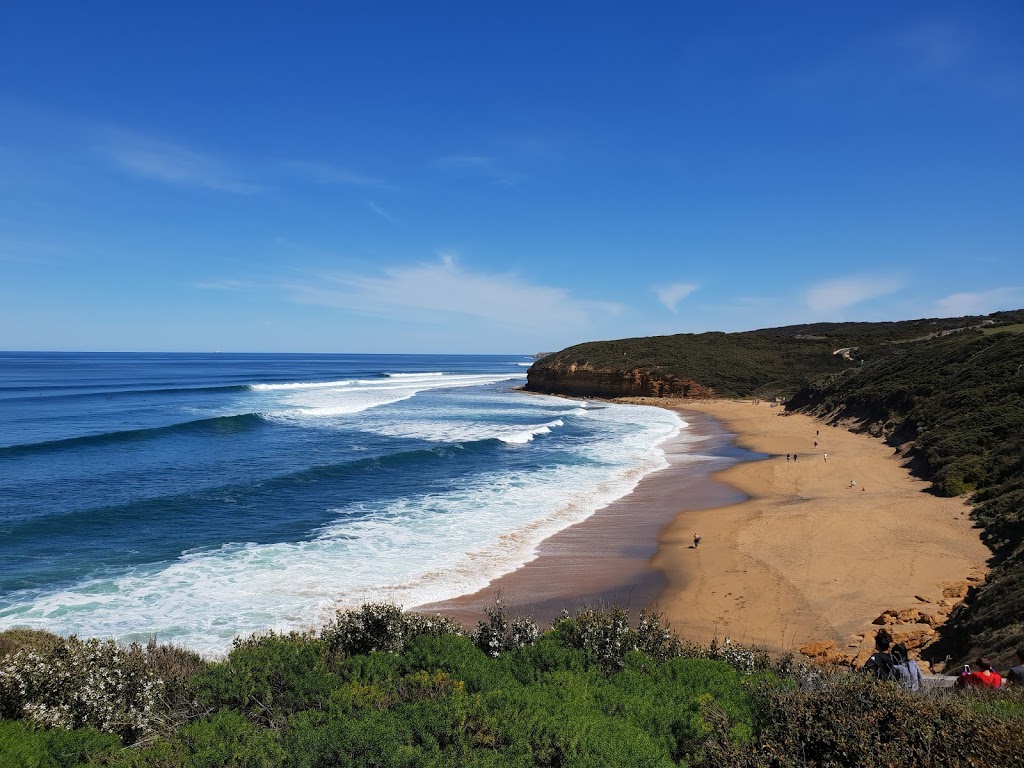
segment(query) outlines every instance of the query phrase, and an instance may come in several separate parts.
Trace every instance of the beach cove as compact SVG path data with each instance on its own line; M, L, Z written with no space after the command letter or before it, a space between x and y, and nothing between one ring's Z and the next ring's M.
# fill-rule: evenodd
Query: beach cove
M928 492L928 483L911 477L891 448L878 439L830 426L803 414L789 414L767 402L631 399L637 403L674 409L689 423L710 463L700 468L679 459L671 441L664 446L671 466L644 478L634 492L542 543L536 559L469 596L417 608L450 613L468 624L482 617L482 608L500 595L509 612L530 613L542 622L585 605L624 605L635 611L648 605L663 613L679 637L703 643L724 638L777 650L794 650L811 641L830 642L854 655L869 640L873 620L886 610L941 602L950 585L982 577L989 555L969 517L969 505L961 498L940 498ZM703 536L699 549L694 547L694 533ZM743 450L729 452L732 442Z

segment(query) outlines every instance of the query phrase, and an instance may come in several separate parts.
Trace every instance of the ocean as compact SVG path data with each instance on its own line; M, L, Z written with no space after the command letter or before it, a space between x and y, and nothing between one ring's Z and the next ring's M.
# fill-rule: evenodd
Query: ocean
M0 629L22 626L123 641L158 639L211 655L224 654L235 637L266 629L282 631L320 626L338 609L381 600L410 607L473 592L531 559L540 541L631 491L643 476L667 466L663 444L687 427L677 415L664 409L562 399L519 392L531 360L527 356L55 353L0 353Z

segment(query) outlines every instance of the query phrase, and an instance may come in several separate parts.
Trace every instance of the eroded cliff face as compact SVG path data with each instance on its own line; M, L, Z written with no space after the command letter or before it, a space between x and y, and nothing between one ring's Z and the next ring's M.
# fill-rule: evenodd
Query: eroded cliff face
M571 364L564 366L543 366L534 364L527 372L527 390L535 392L590 397L705 397L713 395L713 391L690 379L670 374L661 374L635 369L628 370L598 369L583 365Z

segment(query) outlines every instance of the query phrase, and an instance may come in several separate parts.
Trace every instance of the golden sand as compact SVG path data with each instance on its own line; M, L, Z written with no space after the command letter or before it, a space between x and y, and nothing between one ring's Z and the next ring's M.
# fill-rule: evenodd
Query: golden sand
M989 555L968 515L970 509L964 500L937 497L928 492L928 483L912 478L892 449L880 440L827 425L803 414L789 415L765 402L716 401L685 406L723 420L742 446L771 456L764 460L737 464L718 476L752 498L725 508L682 513L662 532L653 564L664 571L668 581L659 602L679 635L701 641L730 636L735 640L791 650L810 640L834 640L840 649L865 630L884 609L919 605L914 595L940 599L943 582L964 579L982 569ZM692 549L694 532L703 536L699 549ZM787 462L786 453L799 457Z

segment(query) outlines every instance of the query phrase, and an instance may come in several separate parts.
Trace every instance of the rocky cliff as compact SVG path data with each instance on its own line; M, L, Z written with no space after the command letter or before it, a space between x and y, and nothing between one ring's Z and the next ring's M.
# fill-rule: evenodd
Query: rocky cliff
M713 395L712 390L690 379L672 374L638 370L595 369L591 366L573 364L563 365L544 365L537 363L528 370L526 389L533 392L590 397L704 397Z

